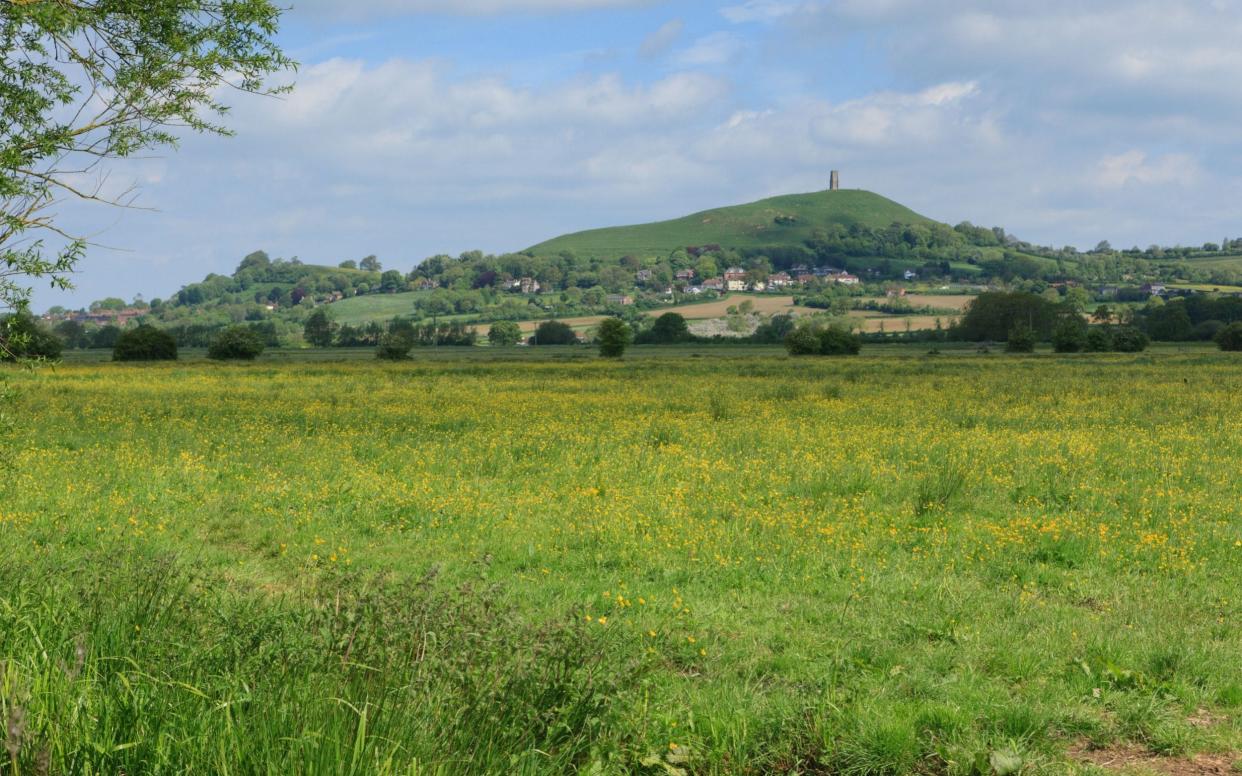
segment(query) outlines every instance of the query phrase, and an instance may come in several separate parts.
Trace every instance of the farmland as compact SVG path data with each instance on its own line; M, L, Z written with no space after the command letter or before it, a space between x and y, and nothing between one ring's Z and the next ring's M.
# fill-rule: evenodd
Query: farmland
M557 360L535 352L499 358L482 349L468 357L442 353L399 365L370 361L155 365L72 364L7 375L21 395L1 502L0 684L7 708L23 715L12 772L121 773L983 773L1057 773L1134 754L1153 767L1229 768L1242 750L1242 480L1241 361L1216 353L1027 358L878 349L853 360L794 360L779 355Z

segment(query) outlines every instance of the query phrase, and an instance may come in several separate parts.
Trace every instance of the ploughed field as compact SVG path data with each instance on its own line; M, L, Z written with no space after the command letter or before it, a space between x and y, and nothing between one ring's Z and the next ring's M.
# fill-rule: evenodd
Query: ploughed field
M1138 759L1145 768L1230 767L1242 744L1242 360L1208 354L1129 357L867 356L845 361L768 357L568 362L487 360L158 366L66 365L7 376L22 394L0 504L0 692L13 773L424 773L1056 773Z

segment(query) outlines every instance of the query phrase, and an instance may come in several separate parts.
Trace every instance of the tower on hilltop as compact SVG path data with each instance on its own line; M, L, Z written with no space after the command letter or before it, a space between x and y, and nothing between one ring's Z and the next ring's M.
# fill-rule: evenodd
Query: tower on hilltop
M839 171L833 170L830 177L830 190L835 191L839 190L840 188Z

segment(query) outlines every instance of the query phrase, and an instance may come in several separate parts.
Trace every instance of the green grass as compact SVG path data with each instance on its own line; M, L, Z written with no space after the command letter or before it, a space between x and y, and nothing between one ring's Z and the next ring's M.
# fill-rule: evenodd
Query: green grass
M788 359L775 350L729 347L634 348L621 362L601 362L588 348L420 349L411 363L378 363L368 351L271 353L255 364L177 363L154 365L79 363L5 375L20 393L0 503L0 716L14 731L0 773L555 774L983 774L1020 765L1022 774L1065 773L1070 747L1129 744L1166 757L1242 752L1242 487L1235 473L1242 451L1241 360L1202 348L1125 355L1015 356L913 346L870 348L855 359Z
M413 291L390 294L368 294L338 301L332 304L327 308L336 323L358 326L372 321L386 322L399 316L409 317L414 315L414 303L421 296L425 296L431 292L421 291Z
M739 249L779 245L801 245L818 229L834 224L857 225L880 229L894 223L926 223L928 219L901 205L874 193L858 190L843 190L780 196L748 204L709 210L673 220L648 224L597 229L566 235L539 244L528 249L538 255L570 250L582 256L663 255L685 246L713 244ZM778 225L774 219L779 216L793 216L797 221L788 225Z

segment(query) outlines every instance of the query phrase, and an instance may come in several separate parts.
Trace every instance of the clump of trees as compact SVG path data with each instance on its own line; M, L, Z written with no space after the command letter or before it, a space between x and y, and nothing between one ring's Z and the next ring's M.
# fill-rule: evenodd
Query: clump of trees
M173 336L167 332L149 325L141 325L135 328L123 331L118 338L113 350L113 361L147 361L176 360L178 356L177 342Z
M1215 340L1219 348L1223 351L1238 352L1242 352L1242 322L1235 322L1221 329L1216 336Z
M539 346L550 345L570 345L579 343L577 335L569 325L559 320L548 320L539 324L532 338L532 344Z
M515 345L521 340L521 331L519 326L516 322L508 321L498 321L491 326L488 332L488 343L494 346L507 347Z
M210 359L217 360L255 360L265 350L265 342L251 327L235 326L222 330L210 345L207 354Z
M795 328L786 335L785 344L787 351L794 356L820 355L831 356L857 355L861 348L861 340L856 334L839 325L822 326L813 322Z
M52 361L59 360L63 349L61 340L46 329L28 313L24 311L0 318L0 361L35 359Z

